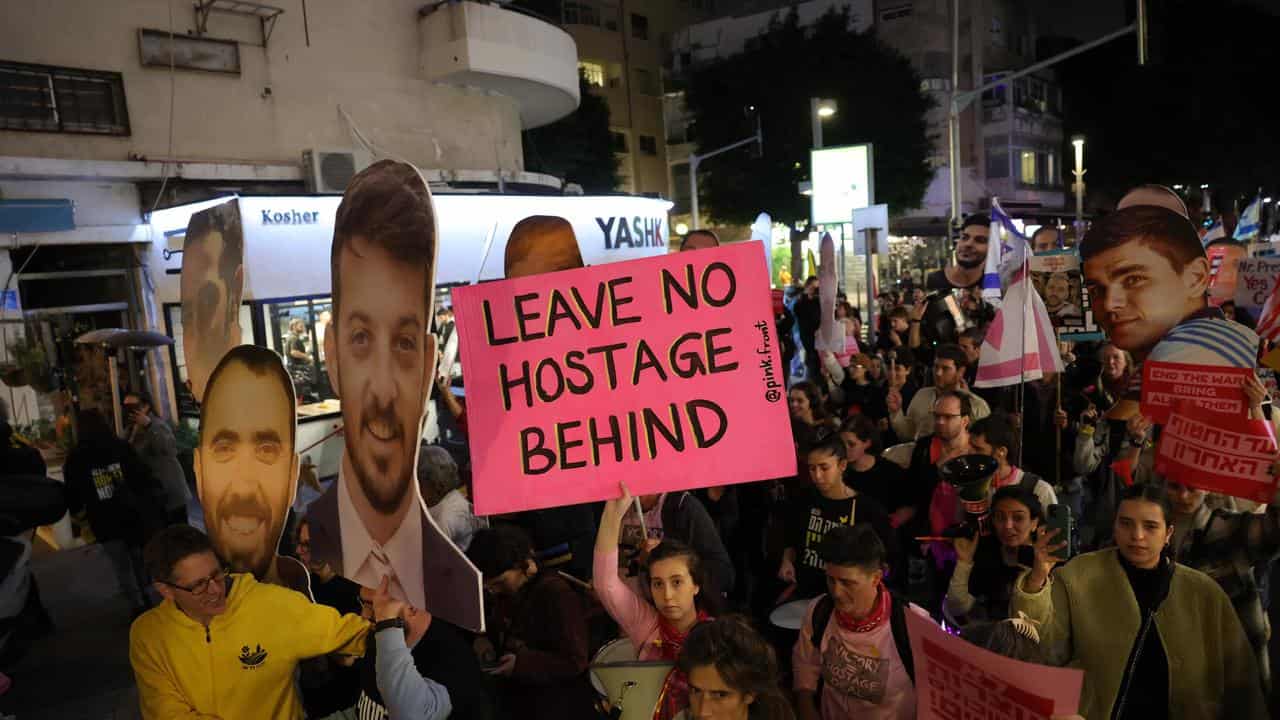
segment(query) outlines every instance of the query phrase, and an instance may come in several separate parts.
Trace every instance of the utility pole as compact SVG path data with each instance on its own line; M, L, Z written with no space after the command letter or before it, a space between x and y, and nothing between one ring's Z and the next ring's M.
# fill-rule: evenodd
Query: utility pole
M1011 88L1014 81L1130 34L1136 34L1138 41L1138 63L1144 66L1149 60L1147 43L1148 21L1146 9L1146 0L1137 0L1137 21L1095 40L1031 65L1021 70L1005 75L994 81L964 92L958 91L960 54L959 47L960 0L952 0L952 84L948 120L951 223L950 232L954 233L959 228L961 207L960 178L960 159L959 114L986 91L1005 85ZM1012 104L1012 92L1007 100Z
M752 136L703 154L690 153L688 160L690 179L691 207L692 216L690 225L691 229L699 229L698 169L701 162L710 158L752 143L757 143L762 155L763 149L763 138L761 122L757 115L756 122L756 133Z

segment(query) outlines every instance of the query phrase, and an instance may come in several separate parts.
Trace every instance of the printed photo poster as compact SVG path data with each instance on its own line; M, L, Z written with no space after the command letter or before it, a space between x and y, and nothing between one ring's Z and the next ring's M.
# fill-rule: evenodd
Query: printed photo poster
M211 371L200 411L199 440L193 456L197 492L203 511L206 530L219 556L236 572L251 573L261 581L281 585L311 597L308 572L296 559L276 554L289 510L295 500L299 470L294 384L279 355L267 347L242 345L232 348Z
M423 501L417 475L423 417L434 384L438 351L431 327L439 231L428 185L413 165L383 159L357 174L347 187L335 217L332 249L332 321L323 341L329 382L341 401L344 447L338 478L308 507L312 564L322 564L365 587L377 587L386 576L393 594L451 623L479 633L484 629L481 574L430 517Z
M1087 289L1083 283L1080 257L1072 250L1053 250L1030 255L1029 262L1032 282L1044 302L1058 339L1064 341L1093 341L1102 339L1102 333L1095 320Z
M180 290L183 356L191 392L198 403L202 401L208 379L214 368L228 351L242 342L239 314L244 283L244 237L238 200L234 199L193 214L189 220L183 244L183 257L180 278Z
M453 297L468 392L467 409L477 514L488 515L616 498L621 480L637 495L790 476L796 469L766 267L759 261L761 247L747 242L651 258L534 275L454 289Z
M974 645L945 631L915 605L905 614L915 668L916 716L917 720L959 720L963 718L1018 718L1046 720L1054 716L1077 714L1084 676L1084 670L1046 666L1010 659Z
M1280 258L1242 258L1237 267L1237 279L1233 298L1237 309L1245 311L1256 322L1260 319L1263 307L1276 288L1280 272Z

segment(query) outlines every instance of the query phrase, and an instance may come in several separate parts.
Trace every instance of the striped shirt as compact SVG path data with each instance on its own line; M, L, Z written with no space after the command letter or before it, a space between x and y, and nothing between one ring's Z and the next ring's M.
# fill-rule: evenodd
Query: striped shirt
M1153 349L1148 358L1155 361L1201 365L1224 366L1239 368L1253 368L1256 364L1259 339L1257 334L1245 326L1221 317L1198 317L1176 325Z

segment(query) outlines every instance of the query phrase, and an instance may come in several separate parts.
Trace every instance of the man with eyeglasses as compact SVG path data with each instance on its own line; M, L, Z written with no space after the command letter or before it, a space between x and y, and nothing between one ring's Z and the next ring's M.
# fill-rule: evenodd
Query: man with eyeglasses
M146 566L164 602L140 616L131 627L129 653L137 684L143 719L168 720L175 718L303 718L303 707L294 681L298 664L304 659L333 653L361 655L372 626L358 615L341 615L332 608L314 604L300 593L256 581L251 574L227 573L207 536L191 526L172 526L155 535L145 549Z
M895 514L896 526L910 524L914 535L934 535L954 523L954 511L947 513L945 491L938 497L939 478L937 469L942 463L960 456L974 453L968 430L974 415L974 397L966 393L949 390L936 394L931 410L933 433L919 438L914 448L908 474L917 499L913 507L901 509ZM940 510L936 521L928 516L935 509ZM954 503L954 495L949 499Z
M936 349L933 362L933 386L920 389L913 397L909 405L904 408L901 391L892 390L886 394L886 403L892 428L900 441L909 442L925 434L932 425L932 413L937 399L944 393L950 391L962 392L968 396L972 407L972 416L975 421L990 415L990 406L984 399L969 392L965 378L969 363L969 357L961 346L951 343L939 345Z

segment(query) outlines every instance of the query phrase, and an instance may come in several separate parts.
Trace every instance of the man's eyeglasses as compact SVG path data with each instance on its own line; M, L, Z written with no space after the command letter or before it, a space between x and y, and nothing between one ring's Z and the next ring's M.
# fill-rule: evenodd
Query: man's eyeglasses
M941 420L945 420L959 418L963 416L958 413L945 413L933 412L932 414L935 419Z
M196 595L202 595L208 592L215 583L221 588L224 584L227 576L227 572L226 568L220 568L212 574L196 582L189 586L185 586L167 581L162 581L162 583L171 587Z

